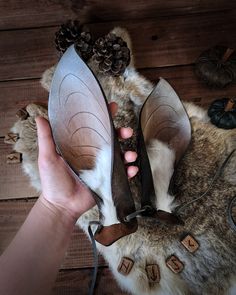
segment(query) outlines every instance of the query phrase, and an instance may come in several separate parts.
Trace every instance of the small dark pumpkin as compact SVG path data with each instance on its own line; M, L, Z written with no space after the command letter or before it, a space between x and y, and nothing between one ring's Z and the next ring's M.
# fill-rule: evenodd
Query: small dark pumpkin
M211 120L212 124L216 125L217 127L225 129L231 129L236 128L236 100L234 99L222 98L223 99L216 100L212 103L208 110L208 114Z
M208 85L212 87L222 88L236 81L236 52L233 48L229 48L225 46L218 45L205 51L200 55L196 62L196 75Z

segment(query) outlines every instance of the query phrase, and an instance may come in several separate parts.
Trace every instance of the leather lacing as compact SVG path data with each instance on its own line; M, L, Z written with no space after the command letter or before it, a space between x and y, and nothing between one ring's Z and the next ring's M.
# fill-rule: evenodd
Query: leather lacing
M186 202L182 204L177 207L176 208L173 213L177 215L179 215L188 207L193 203L198 201L206 197L212 187L214 183L222 174L224 169L230 160L234 153L235 153L236 149L235 149L231 151L231 152L217 170L213 177L213 178L210 184L205 192L201 195L188 202ZM95 286L97 277L98 265L98 255L96 246L96 242L94 238L94 235L91 228L91 225L98 225L99 227L103 227L99 221L93 221L89 223L88 231L92 242L92 246L94 259L94 268L92 281L90 286L89 295L93 295L94 293ZM227 209L227 216L228 222L231 228L236 232L236 224L234 220L232 215L232 211L233 207L236 202L236 196L234 196L230 201L228 206ZM129 222L134 218L139 217L144 217L143 213L149 212L153 210L153 208L149 206L144 206L144 207L130 214L124 218L124 221Z
M217 170L210 184L207 189L203 194L188 202L182 204L177 207L176 208L174 212L174 213L179 214L190 205L195 202L198 201L206 196L212 187L214 183L222 174L225 167L228 163L231 158L236 150L236 149L235 149L231 151L231 152L226 158L222 164ZM229 210L229 207L228 208Z
M94 262L94 266L92 280L89 291L89 295L93 295L94 293L95 286L97 278L98 266L98 255L97 250L96 243L93 232L92 233L91 225L96 225L101 226L101 223L98 221L94 221L90 222L88 227L88 231L92 244L93 256Z
M124 218L124 221L127 222L131 221L133 218L140 217L142 216L142 212L143 213L149 212L154 210L153 209L152 207L147 205L148 206L145 206L139 210L136 211L128 215Z

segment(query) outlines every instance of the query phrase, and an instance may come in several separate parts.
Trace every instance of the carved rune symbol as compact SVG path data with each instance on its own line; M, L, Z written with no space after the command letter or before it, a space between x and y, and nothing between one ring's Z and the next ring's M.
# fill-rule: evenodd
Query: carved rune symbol
M168 268L175 273L178 273L182 271L184 267L183 263L175 256L173 254L168 260L167 258L166 264Z
M123 257L119 265L117 271L118 269L118 272L126 276L127 275L129 274L134 264L133 260L129 258L125 257Z
M174 268L174 270L178 271L179 270L179 266L177 262L177 259L175 258L173 258L172 261Z
M147 265L146 267L146 271L148 279L150 283L159 283L160 279L160 273L159 266L156 264L150 264L152 265Z
M191 240L188 240L188 244L191 248L194 247L194 243L191 243Z
M199 248L199 244L197 242L191 235L187 235L181 242L184 247L190 252L193 253Z
M21 161L21 154L17 152L13 152L8 155L7 156L7 164L13 164L20 163Z
M18 134L12 133L8 133L6 136L5 134L4 143L11 144L17 143L15 142L17 141L19 137L18 138Z

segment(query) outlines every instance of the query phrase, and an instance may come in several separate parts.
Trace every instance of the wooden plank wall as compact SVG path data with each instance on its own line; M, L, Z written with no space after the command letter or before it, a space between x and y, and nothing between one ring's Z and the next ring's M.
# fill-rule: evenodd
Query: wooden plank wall
M96 37L106 33L115 26L126 27L132 36L136 66L142 74L151 80L156 81L159 76L166 78L173 86L182 99L195 102L199 105L207 107L211 101L217 98L235 95L236 86L233 85L223 90L210 89L197 79L194 73L194 62L201 51L220 42L230 45L235 47L236 37L235 27L236 23L236 1L212 0L170 0L150 1L138 0L129 1L87 0L80 1L44 0L39 1L21 0L8 1L2 0L0 4L0 165L0 252L2 252L23 222L34 203L37 193L30 187L27 178L22 174L20 164L6 165L6 156L12 147L3 143L3 138L16 120L15 114L18 109L33 101L47 102L47 93L40 87L39 80L42 72L57 61L58 56L53 44L54 34L60 24L70 18L77 18L88 24ZM54 287L53 294L87 294L93 262L90 243L80 229L75 229L70 246ZM104 260L100 258L99 262L100 268L96 294L123 294L113 280Z

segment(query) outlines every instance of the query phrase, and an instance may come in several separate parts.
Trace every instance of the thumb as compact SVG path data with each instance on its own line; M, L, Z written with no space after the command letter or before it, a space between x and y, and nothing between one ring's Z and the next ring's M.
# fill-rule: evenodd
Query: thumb
M45 118L41 117L36 117L35 119L37 126L38 143L39 151L39 156L41 159L52 160L57 157L57 154L55 144L53 140L51 129L49 123Z

